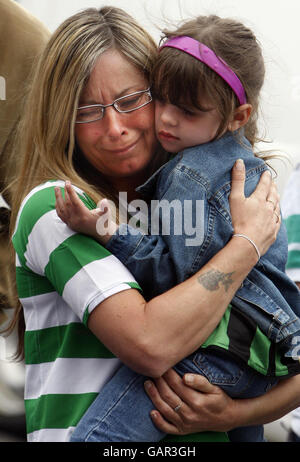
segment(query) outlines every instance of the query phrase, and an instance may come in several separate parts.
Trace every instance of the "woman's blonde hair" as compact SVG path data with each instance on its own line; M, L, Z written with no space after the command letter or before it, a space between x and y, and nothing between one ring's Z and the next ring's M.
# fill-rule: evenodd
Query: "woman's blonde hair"
M21 201L33 187L49 179L69 179L96 199L101 191L98 185L87 182L82 176L78 166L74 164L74 151L75 145L74 128L76 111L80 95L90 76L92 70L99 56L110 48L117 49L148 78L150 74L157 51L154 41L135 21L132 17L119 8L104 7L99 10L91 8L80 12L65 20L52 36L39 62L24 108L24 115L19 126L17 150L22 159L13 190L13 215L18 211ZM14 226L14 216L11 222Z
M110 49L118 49L148 80L158 51L156 45L148 33L136 23L134 19L120 8L104 7L100 9L88 8L66 19L51 37L34 72L32 82L26 98L21 121L19 125L15 147L20 159L20 165L10 191L12 197L11 234L14 229L17 214L23 199L32 188L50 179L68 179L74 184L81 188L97 202L103 195L111 197L114 191L100 174L90 178L81 165L80 155L74 155L76 146L74 131L76 111L80 95L90 76L92 70L101 54ZM22 312L20 306L10 328L14 327L21 318Z

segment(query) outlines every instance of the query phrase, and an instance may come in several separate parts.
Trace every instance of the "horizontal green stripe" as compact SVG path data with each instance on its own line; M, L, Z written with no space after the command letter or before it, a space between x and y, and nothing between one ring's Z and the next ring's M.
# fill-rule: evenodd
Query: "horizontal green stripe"
M17 230L12 239L14 247L19 256L20 260L23 265L26 263L24 255L28 242L28 238L35 224L42 216L55 208L55 199L54 186L49 186L49 187L36 192L26 203L24 206L20 216Z
M43 429L59 428L63 429L72 426L76 426L81 418L98 394L96 393L87 393L85 394L58 394L44 395L37 399L33 399L25 400L26 423L27 429L27 433Z
M28 242L28 238L35 224L42 216L50 211L55 209L55 202L56 202L54 189L55 185L49 185L49 187L39 190L25 203L19 219L18 227L12 239L14 247L23 265L26 263L24 255ZM82 195L78 195L79 197L89 209L95 208L96 204L86 194ZM62 194L64 198L64 188L61 188Z
M285 219L284 222L287 230L288 240L289 244L294 243L299 243L300 241L300 215L292 215Z
M100 244L90 237L82 234L75 234L67 239L52 252L50 256L49 261L45 268L45 274L52 283L58 293L62 295L66 283L79 271L86 265L96 260L104 258L112 254L104 248Z
M16 267L16 278L18 294L19 298L26 298L51 292L56 291L52 285L48 280L48 279L30 271L22 267Z
M45 429L63 429L76 426L83 415L96 397L98 393L89 393L85 394L70 395L64 394L58 395L54 394L50 395L45 395L37 399L25 400L27 433ZM166 442L229 442L228 437L226 433L216 432L202 432L202 433L179 436L169 435L162 441Z
M85 327L82 323L71 323L67 325L54 327L38 330L25 332L25 364L36 364L53 361L57 358L114 358L115 356L94 336L90 330Z
M288 254L288 258L286 266L287 269L296 268L300 268L300 251L298 250L290 250Z

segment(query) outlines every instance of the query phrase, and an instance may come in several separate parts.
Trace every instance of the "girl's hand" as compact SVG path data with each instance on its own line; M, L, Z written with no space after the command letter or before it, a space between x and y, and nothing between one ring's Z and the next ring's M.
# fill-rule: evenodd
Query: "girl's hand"
M234 417L235 415L235 402L218 387L213 385L204 377L200 375L190 374L186 374L183 379L173 370L171 369L160 378L153 381L148 380L145 384L145 389L153 404L156 409L151 412L151 417L155 425L162 431L168 434L182 435L206 431L217 431L221 432L228 431L235 427ZM181 406L175 411L176 406ZM187 381L190 377L192 381Z
M65 185L65 199L63 199L59 186L55 188L56 202L56 212L60 219L76 232L86 234L93 237L105 245L117 227L112 226L112 222L108 202L105 198L99 204L99 208L90 211L79 198L70 182L67 181Z
M244 234L254 241L259 250L260 254L263 255L275 241L281 224L280 205L280 200L276 186L272 180L271 175L269 171L264 172L261 176L260 180L254 192L247 198L244 196L245 178L245 169L243 161L237 161L232 171L232 185L229 199L234 233Z

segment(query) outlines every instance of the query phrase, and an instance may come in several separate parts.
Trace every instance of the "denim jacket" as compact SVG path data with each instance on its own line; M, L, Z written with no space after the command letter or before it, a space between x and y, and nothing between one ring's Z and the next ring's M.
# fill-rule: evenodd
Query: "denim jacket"
M235 161L239 158L244 160L246 171L245 196L249 196L255 188L263 171L267 169L265 162L254 155L250 144L244 137L238 140L236 135L228 132L218 140L186 149L178 154L150 177L146 183L136 189L148 199L156 200L156 213L164 199L168 205L176 199L177 213L181 204L182 215L189 219L188 233L196 229L194 240L184 232L180 232L178 225L179 215L169 213L170 223L170 231L164 235L145 234L134 231L127 225L123 224L108 243L107 248L119 258L134 275L141 285L147 299L162 293L191 276L215 255L230 239L233 233L229 204L229 196L231 185L231 171ZM287 357L299 356L300 334L300 293L297 287L285 274L288 248L286 230L282 224L275 242L248 275L232 300L232 304L255 321L258 326L271 341L277 343L282 342L284 353ZM153 223L153 213L149 219L149 228ZM167 214L168 210L162 207L162 214ZM187 204L186 213L183 209ZM225 285L226 281L219 281Z

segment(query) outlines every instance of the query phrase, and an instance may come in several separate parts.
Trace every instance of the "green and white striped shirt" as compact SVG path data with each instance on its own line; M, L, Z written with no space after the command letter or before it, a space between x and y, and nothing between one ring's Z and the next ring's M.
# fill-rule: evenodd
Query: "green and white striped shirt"
M16 253L16 273L18 293L23 306L26 326L25 339L25 362L26 366L25 403L28 441L68 441L75 426L103 386L119 366L120 362L89 330L86 326L89 315L97 305L110 296L124 290L139 287L129 271L112 255L92 238L74 232L58 218L55 209L54 186L64 187L63 181L50 181L33 189L23 201L18 216L13 239L13 243ZM90 209L95 207L95 203L79 189L75 188L83 201Z

